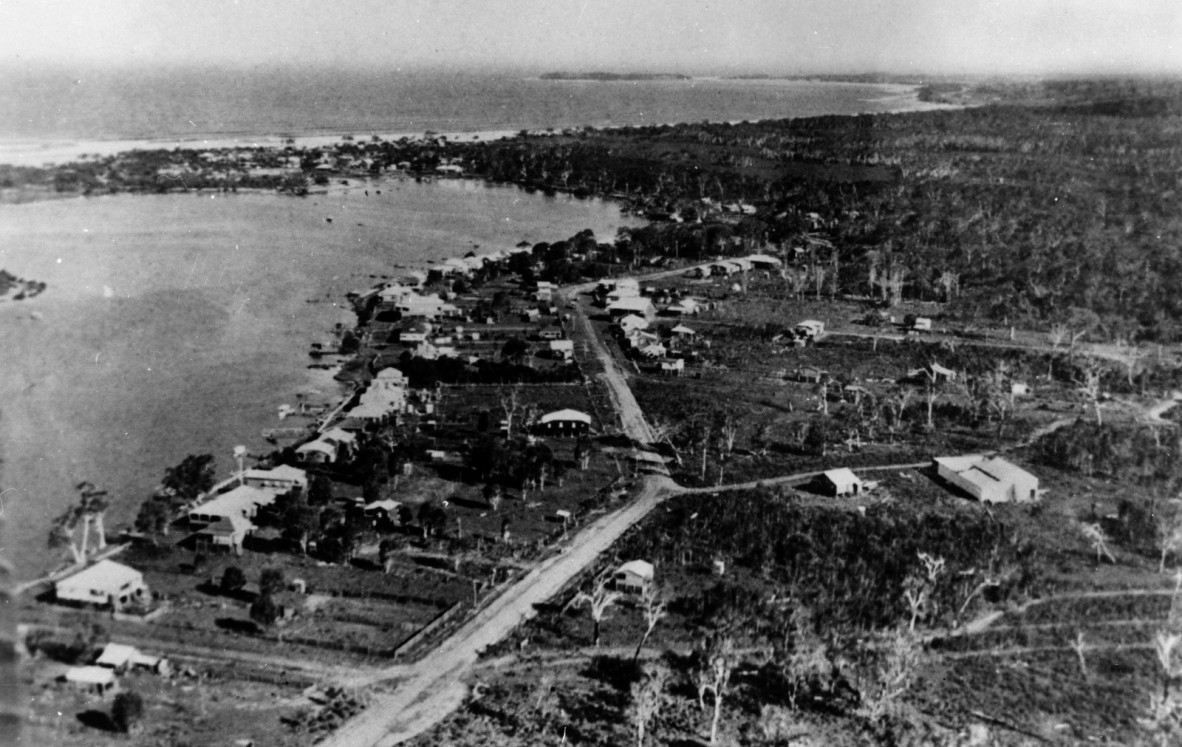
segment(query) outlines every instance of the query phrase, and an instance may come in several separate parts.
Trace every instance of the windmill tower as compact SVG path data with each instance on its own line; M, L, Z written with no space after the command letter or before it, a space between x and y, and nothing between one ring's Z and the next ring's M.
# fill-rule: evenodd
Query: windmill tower
M243 445L236 445L233 449L233 456L237 463L238 469L238 482L240 486L244 484L244 461L247 454L247 448Z

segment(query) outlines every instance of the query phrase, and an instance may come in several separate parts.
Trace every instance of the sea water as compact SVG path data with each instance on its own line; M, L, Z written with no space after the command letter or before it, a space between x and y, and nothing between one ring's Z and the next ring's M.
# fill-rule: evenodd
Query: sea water
M924 108L908 86L769 79L747 80L708 78L628 81L546 80L523 73L415 72L384 70L175 68L126 70L63 68L34 69L0 68L0 161L38 165L36 146L58 155L65 143L79 146L69 153L106 152L104 141L154 141L161 144L216 142L275 143L287 138L348 134L355 136L439 133L504 132L580 126L599 127L701 121L734 121Z

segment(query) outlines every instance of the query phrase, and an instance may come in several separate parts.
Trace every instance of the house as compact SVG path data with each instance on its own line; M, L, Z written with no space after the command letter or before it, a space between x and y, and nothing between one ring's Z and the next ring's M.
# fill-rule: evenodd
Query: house
M700 310L700 304L695 300L691 298L684 298L674 304L670 305L664 309L664 314L673 316L692 315L697 315Z
M421 343L427 340L433 330L433 326L429 322L423 321L418 321L402 329L399 334L399 341L408 345Z
M634 560L625 563L615 570L611 578L611 586L617 591L634 594L642 594L653 584L654 574L654 568L651 563L641 560Z
M563 360L571 360L574 355L574 351L573 340L552 340L549 344L549 349L551 356Z
M107 643L94 665L108 669L117 674L123 674L131 668L133 660L138 651L135 647L114 643Z
M414 289L398 284L390 284L379 291L377 295L382 302L396 305L400 304L407 298L415 293Z
M722 261L709 265L709 272L711 276L727 276L739 272L742 268L734 262Z
M634 314L630 314L620 318L617 324L624 333L627 334L633 331L648 329L650 323L648 319Z
M550 327L539 330L537 334L540 339L545 340L558 340L562 339L563 333L562 329L555 327Z
M398 510L401 505L400 502L389 499L385 499L372 502L364 506L363 510L365 517L375 522L379 521L388 520L397 523L398 519Z
M285 493L297 487L306 490L308 482L306 472L303 470L285 465L281 465L270 470L256 469L247 470L244 474L245 485L277 493Z
M922 331L930 331L932 327L932 321L930 318L918 316L913 314L908 314L904 316L904 327L909 330Z
M607 309L609 315L614 320L633 314L650 321L656 316L656 308L648 298L638 297L624 298L609 305Z
M939 457L934 459L937 475L944 480L984 503L1025 502L1036 500L1040 494L1038 477L999 457L987 457L983 455L970 455L953 457Z
M324 464L336 462L337 457L337 450L335 446L327 442L318 439L301 445L295 449L297 459L306 464Z
M428 279L427 273L417 270L408 272L405 276L399 278L401 282L408 287L413 288L419 288L426 284Z
M55 597L61 601L110 607L117 609L125 604L146 600L149 594L141 572L111 560L105 559L55 583Z
M675 359L668 359L661 361L660 366L662 374L667 375L681 376L685 368L685 359L677 358Z
M379 371L371 382L369 389L376 389L405 388L407 384L407 377L400 369L393 367L388 367Z
M769 255L759 254L751 255L746 258L751 264L754 269L763 270L773 270L781 268L783 263L780 259Z
M684 325L679 324L670 330L671 335L676 338L684 340L690 339L696 335L696 332L690 328Z
M94 665L110 670L116 674L122 674L130 670L145 670L161 674L167 674L171 668L167 659L143 654L136 647L115 643L107 643Z
M853 495L858 495L863 492L863 482L849 468L840 468L826 471L819 477L820 481L827 492L831 491L834 496Z
M64 676L65 681L74 689L79 692L103 697L118 686L115 674L111 669L97 666L71 667Z
M196 528L215 522L222 518L233 517L252 519L260 508L271 505L275 501L276 493L247 485L241 485L228 492L217 496L210 500L191 509L188 517L190 526Z
M540 432L560 436L571 436L586 433L590 428L592 420L591 416L573 409L564 409L545 414L540 418L536 429Z
M428 295L409 295L398 304L398 309L404 317L420 317L428 319L433 319L458 315L458 308L440 298L438 294Z
M907 378L914 380L925 381L935 381L936 383L951 382L955 381L957 376L956 372L933 362L925 367L909 371Z
M639 287L634 285L625 285L621 284L606 294L606 301L609 305L628 298L635 298L641 295Z
M794 332L799 336L806 339L815 339L823 336L825 327L824 322L816 320L804 320L795 325Z
M796 380L805 383L820 383L823 378L827 376L827 372L811 367L796 370L795 376Z
M338 427L334 427L325 432L321 435L319 440L332 445L337 449L338 458L351 455L356 445L356 439L355 435Z
M237 555L241 554L245 538L253 532L255 526L246 517L232 515L218 517L197 531L195 537L195 546L200 551L211 552L226 551Z
M646 358L655 359L659 359L664 358L667 354L667 349L663 344L657 343L650 343L639 348L640 355Z

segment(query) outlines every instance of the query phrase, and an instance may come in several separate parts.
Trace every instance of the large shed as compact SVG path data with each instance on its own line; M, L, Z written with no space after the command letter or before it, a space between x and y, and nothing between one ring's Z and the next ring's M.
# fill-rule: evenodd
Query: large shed
M572 409L564 409L545 414L539 419L537 429L542 432L557 435L575 435L587 432L590 428L592 420L591 415Z
M1040 495L1038 477L999 457L987 457L983 455L954 456L934 458L937 476L982 502L990 503L1035 501Z

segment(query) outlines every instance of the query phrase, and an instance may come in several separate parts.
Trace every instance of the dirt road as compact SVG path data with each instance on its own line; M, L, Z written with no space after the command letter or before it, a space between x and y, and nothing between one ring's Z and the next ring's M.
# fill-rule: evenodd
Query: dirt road
M574 537L573 541L492 602L438 648L410 667L398 667L396 671L405 677L394 692L374 698L364 712L341 728L324 744L345 747L398 744L426 730L440 721L461 704L466 691L463 682L483 649L501 640L520 624L535 614L535 606L551 598L613 544L629 528L647 516L670 490L672 484L665 478L650 476L644 479L640 492L626 508L601 518ZM384 671L353 680L348 684L363 685L386 679Z

